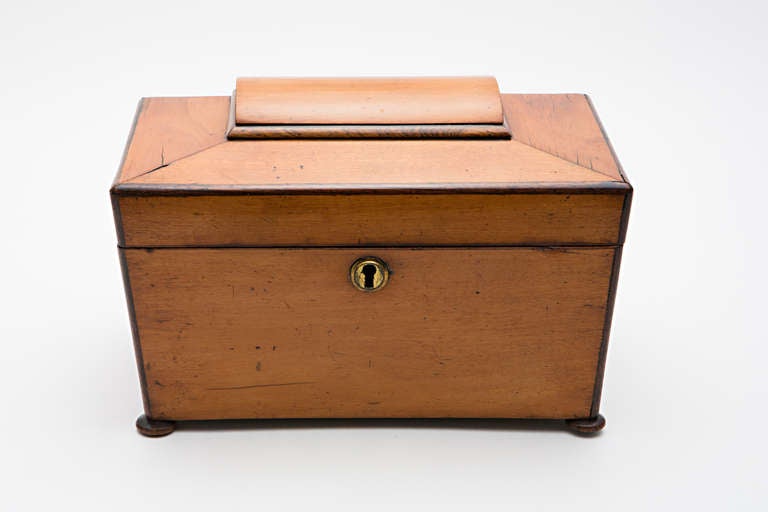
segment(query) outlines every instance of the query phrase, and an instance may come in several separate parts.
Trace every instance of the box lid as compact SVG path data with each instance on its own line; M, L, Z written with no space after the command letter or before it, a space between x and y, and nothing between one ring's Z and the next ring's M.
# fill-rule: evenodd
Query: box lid
M239 79L234 97L148 98L141 100L125 155L113 187L122 246L207 246L397 244L620 244L631 189L585 94L499 94L494 78L474 78L386 79ZM329 228L348 224L341 233Z

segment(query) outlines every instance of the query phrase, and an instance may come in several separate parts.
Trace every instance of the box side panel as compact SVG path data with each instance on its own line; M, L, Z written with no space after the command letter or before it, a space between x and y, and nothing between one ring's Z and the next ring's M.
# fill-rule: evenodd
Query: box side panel
M303 249L124 249L135 300L136 319L153 418L174 420L237 418L363 417L476 417L573 418L590 416L605 316L605 308L615 250L609 248L454 248L410 249L385 248ZM375 293L358 292L347 279L350 264L364 255L380 256L393 270L388 285Z
M139 335L139 331L136 318L135 302L130 277L129 263L126 258L126 254L124 249L118 249L119 256L128 311L135 356L137 365L143 405L144 413L150 415L151 410L148 393L148 389L143 355Z
M614 253L613 263L609 288L607 297L603 335L597 369L593 399L590 416L595 417L599 413L608 347L619 276L623 245L627 232L633 194L631 190L626 194L624 199L620 229L620 245L616 249Z
M392 194L180 196L123 196L119 198L126 247L225 247L330 246L539 245L609 245L618 243L621 213L625 194L621 193L586 194L581 193L509 194Z

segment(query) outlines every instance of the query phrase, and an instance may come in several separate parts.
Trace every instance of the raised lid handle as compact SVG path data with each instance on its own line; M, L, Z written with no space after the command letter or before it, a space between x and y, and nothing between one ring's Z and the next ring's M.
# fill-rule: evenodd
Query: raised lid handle
M446 77L402 78L238 78L234 97L229 138L319 138L394 137L401 138L448 137L508 137L497 81L492 77Z

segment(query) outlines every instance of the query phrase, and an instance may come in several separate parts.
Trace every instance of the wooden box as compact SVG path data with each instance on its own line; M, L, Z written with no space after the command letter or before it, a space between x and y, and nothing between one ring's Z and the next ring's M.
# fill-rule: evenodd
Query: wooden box
M558 418L577 431L597 431L605 424L599 406L614 297L632 192L587 96L579 94L500 94L493 78L392 79L239 79L234 97L143 98L119 173L111 190L119 247L145 410L136 424L145 435L165 435L183 420L286 418Z

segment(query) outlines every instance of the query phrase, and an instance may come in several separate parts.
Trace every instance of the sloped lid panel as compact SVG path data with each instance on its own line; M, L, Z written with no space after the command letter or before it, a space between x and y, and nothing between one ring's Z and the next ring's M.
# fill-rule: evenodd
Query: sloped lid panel
M513 95L510 112L532 117L539 108L564 112L564 119L551 116L513 123L513 140L226 141L225 135L229 98L149 98L142 104L135 131L113 190L122 246L141 247L219 246L224 247L386 245L600 245L621 243L621 226L628 187L585 97L557 98L555 105Z
M289 188L298 189L380 187L422 188L438 184L444 186L470 189L490 185L501 187L519 184L596 183L617 180L515 141L467 141L373 140L357 141L268 140L255 142L229 141L175 162L142 176L133 182L147 184L163 184L258 187L276 189Z

